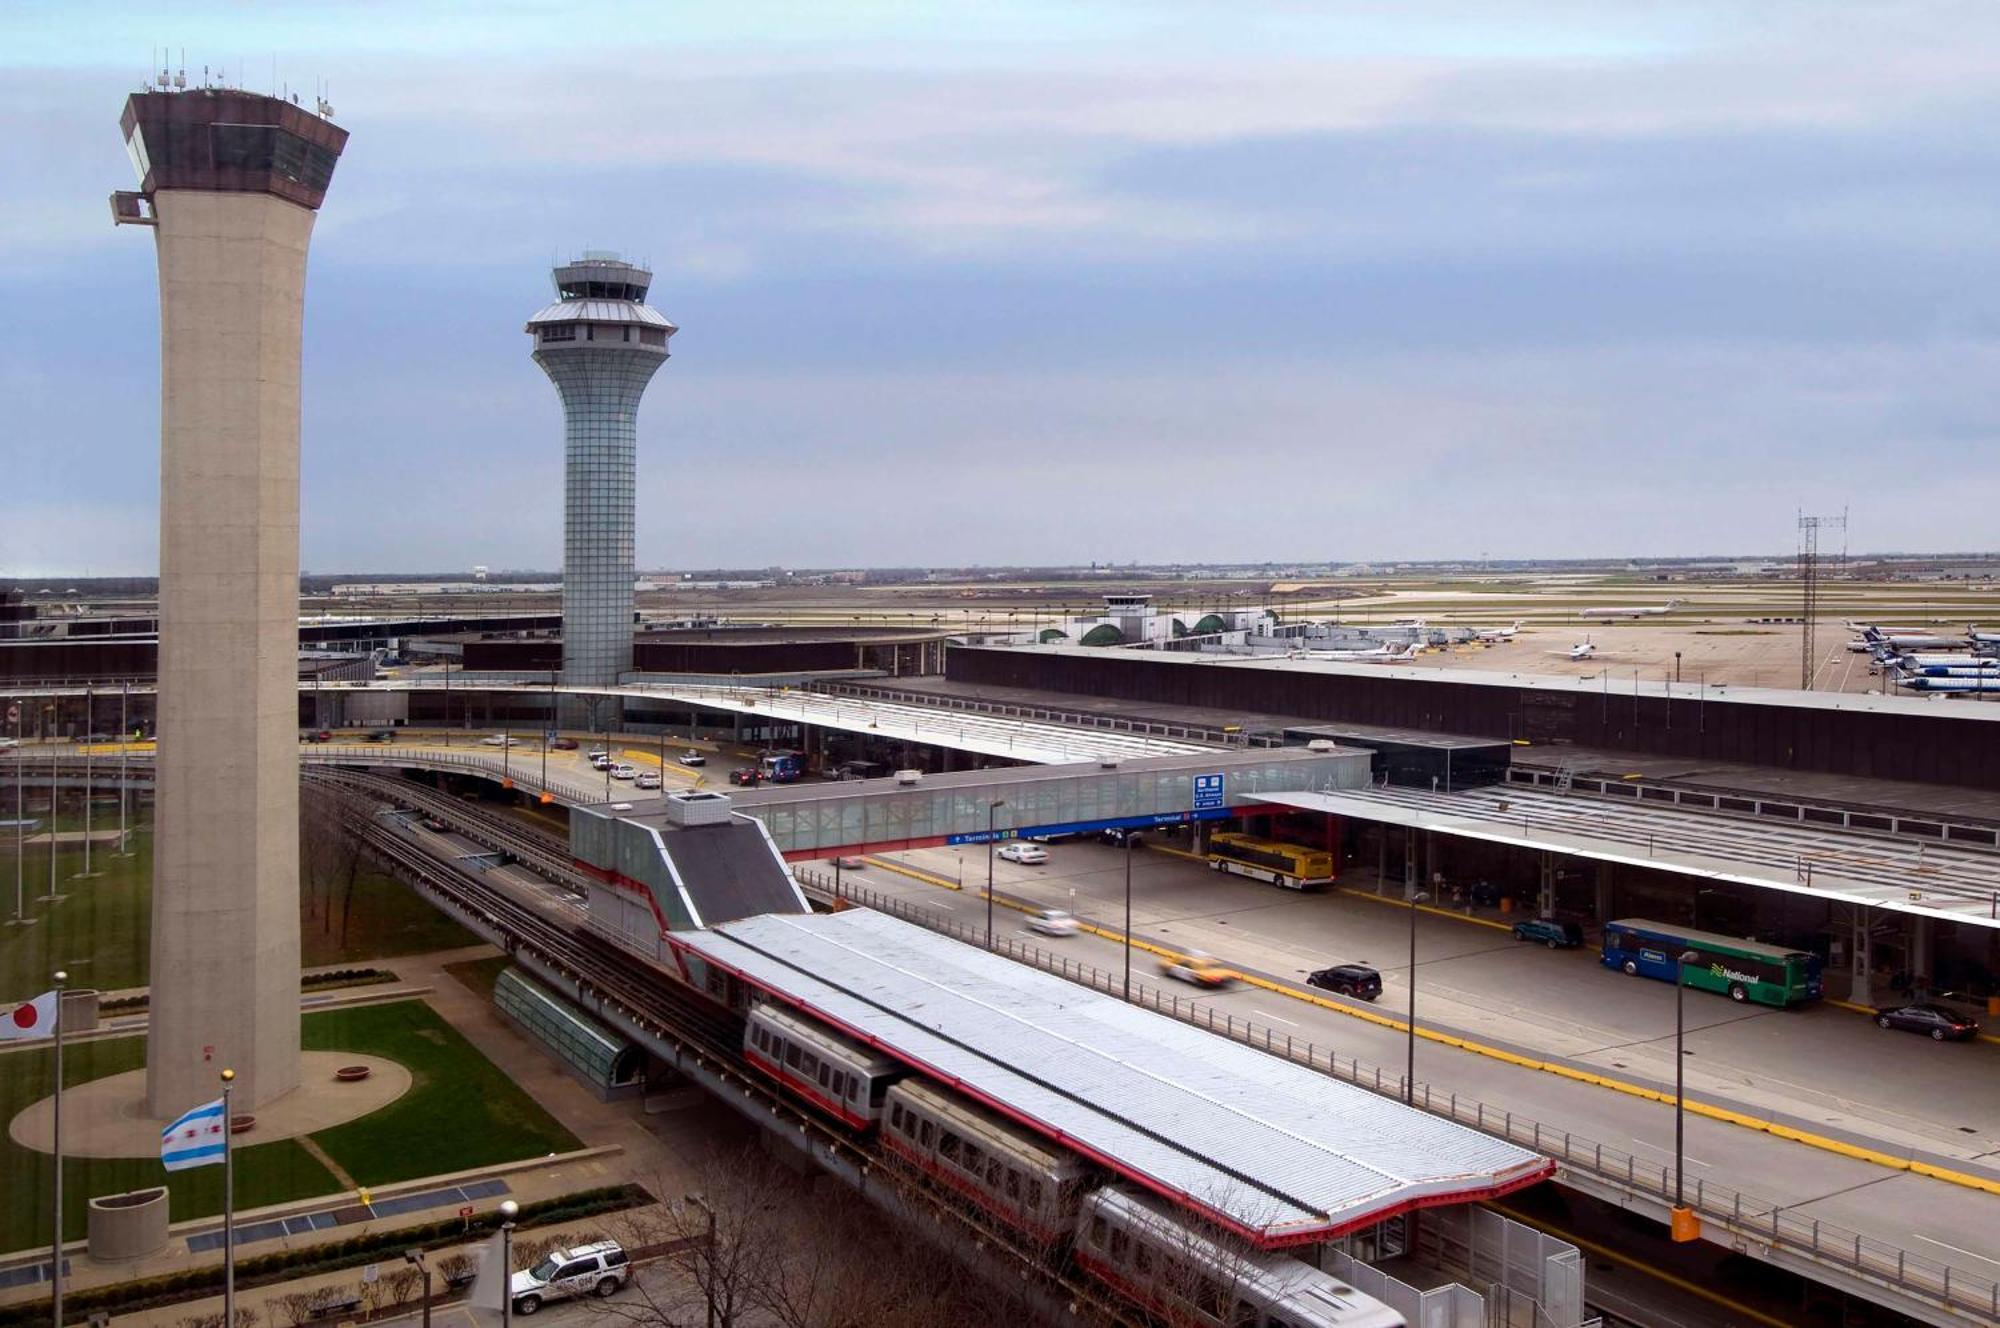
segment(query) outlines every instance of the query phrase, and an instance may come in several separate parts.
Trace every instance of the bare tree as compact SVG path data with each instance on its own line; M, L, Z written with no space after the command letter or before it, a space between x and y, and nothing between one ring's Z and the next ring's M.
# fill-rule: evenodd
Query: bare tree
M635 1294L598 1303L601 1312L641 1328L666 1328L683 1323L683 1315L712 1308L720 1328L734 1328L759 1299L773 1254L770 1235L775 1214L797 1199L798 1178L778 1167L753 1146L739 1153L711 1158L697 1169L690 1185L660 1184L654 1192L670 1195L683 1188L693 1197L619 1215L625 1243L635 1254L662 1253L675 1277L634 1277Z
M334 931L335 897L339 897L339 942L346 944L355 887L364 865L363 841L349 820L350 811L340 794L308 782L301 788L301 873L307 885L307 897L314 902L324 934Z

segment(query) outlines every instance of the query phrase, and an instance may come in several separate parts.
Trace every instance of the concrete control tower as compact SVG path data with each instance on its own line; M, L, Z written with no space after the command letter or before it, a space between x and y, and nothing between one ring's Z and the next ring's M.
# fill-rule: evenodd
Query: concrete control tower
M534 339L533 358L555 385L565 413L565 519L562 682L574 685L611 684L632 668L636 414L645 388L668 355L668 342L677 326L644 303L653 274L610 254L587 250L583 258L553 270L558 301L532 316L525 329ZM616 725L617 709L566 704L562 723Z
M214 1097L221 1068L237 1071L236 1102L246 1109L268 1102L299 1084L300 1012L297 689L301 331L306 258L314 221L348 134L319 113L276 98L227 88L171 89L163 73L161 89L131 95L119 122L141 186L112 196L115 221L154 227L160 298L161 380L161 509L156 817L147 1090L149 1115L167 1118Z

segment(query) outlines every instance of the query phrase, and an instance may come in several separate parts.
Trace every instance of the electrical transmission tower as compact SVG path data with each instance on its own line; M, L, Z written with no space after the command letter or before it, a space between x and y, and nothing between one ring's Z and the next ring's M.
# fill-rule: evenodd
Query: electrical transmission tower
M1797 520L1799 535L1798 564L1802 601L1802 627L1800 689L1811 691L1817 668L1816 635L1819 610L1819 533L1822 527L1835 527L1843 532L1843 566L1847 519L1846 508L1837 519L1805 515L1801 508Z

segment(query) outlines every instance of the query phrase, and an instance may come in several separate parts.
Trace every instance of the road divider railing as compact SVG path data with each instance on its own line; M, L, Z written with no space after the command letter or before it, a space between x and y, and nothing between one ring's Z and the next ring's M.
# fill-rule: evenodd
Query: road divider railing
M1676 1194L1673 1168L1472 1098L1418 1081L1407 1085L1404 1074L1323 1049L1303 1038L1215 1008L1211 1003L1138 980L1062 955L1019 937L993 934L991 949L1009 958L1381 1094L1554 1158L1565 1172L1671 1208ZM1803 1258L1953 1314L2000 1323L2000 1282L1725 1186L1689 1176L1681 1196L1706 1221L1738 1238ZM872 908L978 947L988 943L985 926L958 922L911 902L879 893L848 877L839 884L842 904ZM834 900L832 877L801 865L793 872L811 898ZM1858 1147L1848 1150L1853 1156L1936 1177L1942 1169ZM1967 1175L1978 1187L2000 1194L2000 1182Z

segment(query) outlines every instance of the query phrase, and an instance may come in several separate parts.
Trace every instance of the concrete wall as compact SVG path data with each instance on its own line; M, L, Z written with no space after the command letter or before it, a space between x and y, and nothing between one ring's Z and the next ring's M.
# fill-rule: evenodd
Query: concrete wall
M155 197L162 350L160 689L148 1101L152 1116L171 1116L218 1095L220 1069L236 1069L238 1105L252 1109L295 1087L299 1071L298 773L296 748L300 349L305 264L315 213L271 195L162 190Z

